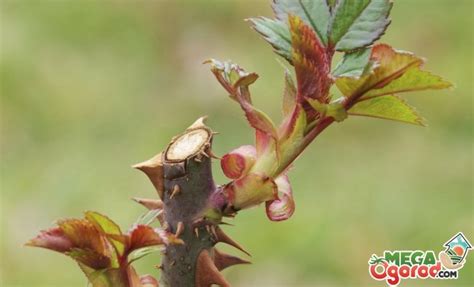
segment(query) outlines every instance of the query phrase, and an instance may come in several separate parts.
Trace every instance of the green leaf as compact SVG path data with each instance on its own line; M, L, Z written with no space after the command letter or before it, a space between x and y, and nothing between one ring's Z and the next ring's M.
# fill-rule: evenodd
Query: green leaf
M347 118L347 112L344 106L340 100L338 98L337 100L327 104L321 103L320 102L316 100L308 99L308 103L319 113L324 116L328 117L332 117L335 121L340 122L341 122ZM341 100L343 99L342 97Z
M248 19L252 24L252 26L257 32L261 34L266 41L274 48L275 53L281 56L291 63L292 62L291 51L291 45L290 34L287 25L283 22L276 20L269 19L264 17L260 17L258 18L254 18Z
M352 52L346 53L343 58L338 64L332 73L333 77L353 77L357 78L364 74L370 67L369 60L370 60L371 48L363 48Z
M106 270L96 270L87 266L82 263L78 262L78 264L80 268L86 276L89 281L92 285L94 287L112 287L109 280L105 274Z
M372 50L371 61L377 62L371 73L363 75L359 78L342 77L336 78L336 85L341 92L348 98L356 97L361 98L366 98L411 91L416 91L430 89L441 89L450 87L453 85L440 77L425 71L421 70L424 60L408 52L395 50L390 46L383 44L379 44L374 46Z
M98 270L93 269L83 264L79 263L79 266L86 276L93 287L119 287L136 286L134 285L130 285L127 279L129 278L123 276L122 270L115 268L110 268ZM132 268L130 265L128 268Z
M414 108L410 106L402 99L396 96L390 95L361 100L352 107L348 112L348 114L353 115L366 116L397 121L417 125L424 126L424 119L418 114Z
M119 226L109 218L108 217L97 212L91 211L87 211L85 214L85 218L92 223L106 234L114 234L118 235L122 233Z
M390 22L388 18L392 5L391 0L360 0L356 1L350 0L340 0L335 6L332 18L329 27L329 43L339 51L348 51L367 46L375 42L385 31Z
M376 62L376 66L371 73L358 78L342 77L336 79L336 85L338 88L346 97L361 96L373 89L377 89L382 88L400 76L413 66L420 66L423 62L421 59L408 52L394 50L393 48L385 44L377 44L372 49L371 60Z
M337 0L327 0L327 3L330 9L333 9L336 4L337 4Z
M96 226L99 230L101 230L113 245L115 248L117 255L119 256L123 255L125 248L124 243L116 240L110 237L110 235L121 235L122 233L120 227L116 223L106 216L99 213L91 211L87 211L85 214L85 218L90 222Z
M362 98L367 98L412 91L418 91L432 89L443 89L452 87L451 83L438 76L426 71L421 70L419 66L412 66L400 77L394 80L387 85L382 88L378 89L374 89L367 92Z
M298 16L315 31L322 43L327 44L327 32L330 15L330 10L326 0L274 0L273 7L276 17L285 23L287 23L289 14Z

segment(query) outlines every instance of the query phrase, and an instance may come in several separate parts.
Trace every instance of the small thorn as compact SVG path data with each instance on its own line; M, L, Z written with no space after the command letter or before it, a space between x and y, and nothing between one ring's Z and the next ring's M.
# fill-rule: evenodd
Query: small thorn
M176 261L173 260L170 264L172 266L176 265Z
M133 165L132 167L140 170L146 174L154 186L158 193L161 199L163 196L164 185L163 181L164 181L162 157L162 153L159 153L152 158L144 162Z
M214 154L212 150L210 148L207 152L207 153L211 158L218 159L220 160L221 158Z
M244 250L242 246L229 237L229 236L224 233L220 227L216 227L216 235L217 233L216 241L219 242L225 243L234 247L238 249L243 252L249 256L252 256L248 252Z
M210 235L211 231L210 225L206 225L205 227L208 233L209 233Z
M214 132L213 130L212 135L217 135L221 133L217 132Z
M201 150L201 154L206 157L209 158L211 157L203 150L202 152Z
M200 154L199 154L193 159L197 162L202 162L202 159Z
M251 262L240 258L235 256L230 255L219 251L218 249L214 248L214 262L218 270L222 270L228 267L239 264L250 264Z
M150 210L158 209L162 209L163 207L163 202L160 200L141 198L139 198L135 197L131 199L149 209Z
M170 199L172 199L181 191L179 185L174 185L173 190L171 192Z
M194 233L197 239L198 237L199 239L199 228L197 227L194 228Z
M178 237L183 233L184 229L184 224L181 220L180 222L178 222L176 231L175 236Z
M218 285L222 287L230 287L230 285L225 279L216 266L210 256L208 250L203 250L199 255L197 261L196 268L195 287L208 287L214 284Z
M158 264L160 265L155 265L155 268L158 269L164 270L164 268L163 264Z
M191 129L202 128L206 128L206 127L205 123L207 119L207 116L203 116L199 118L198 118L192 125L187 128L188 130Z

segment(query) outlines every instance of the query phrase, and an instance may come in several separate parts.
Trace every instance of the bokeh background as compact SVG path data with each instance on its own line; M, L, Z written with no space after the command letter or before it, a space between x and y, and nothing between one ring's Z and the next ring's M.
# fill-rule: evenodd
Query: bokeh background
M268 1L214 1L208 0L170 1L25 1L1 0L1 7L1 266L1 286L86 286L86 280L71 259L45 250L22 247L23 243L60 217L81 217L83 210L96 210L109 215L126 229L143 213L143 209L129 200L132 196L155 197L155 191L143 174L130 168L131 164L147 159L165 147L171 137L202 115L209 115L209 125L221 134L215 138L214 151L221 155L232 148L253 141L253 135L237 105L230 101L202 62L206 58L231 59L261 76L253 88L254 102L277 120L280 116L283 71L271 49L242 19L272 13ZM367 262L371 254L400 249L442 250L442 244L460 230L474 243L472 98L473 64L473 6L471 0L397 0L392 11L393 23L382 40L400 49L412 51L429 59L426 68L456 83L456 89L405 95L429 121L429 127L423 128L387 121L354 117L325 131L298 161L290 175L297 203L296 213L288 222L274 223L266 219L263 206L241 213L226 230L253 254L253 265L230 268L224 272L234 286L384 286L368 277ZM474 286L474 252L470 253L457 281L413 280L401 282L402 286ZM157 253L135 264L141 273L159 274L152 266L160 261ZM219 183L226 182L216 161L215 176Z

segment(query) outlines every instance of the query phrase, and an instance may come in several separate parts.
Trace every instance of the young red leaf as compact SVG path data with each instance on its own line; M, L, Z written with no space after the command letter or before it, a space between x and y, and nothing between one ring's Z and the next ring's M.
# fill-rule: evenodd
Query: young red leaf
M295 203L293 197L291 186L288 179L287 175L281 175L274 180L277 186L279 195L278 194L278 199L266 202L266 212L269 219L273 221L282 221L287 219L293 215L295 208Z
M108 257L93 250L89 249L78 248L74 248L64 254L69 256L75 260L91 268L96 270L100 270L105 269L111 267L111 259Z
M66 252L71 250L74 246L73 242L66 236L62 229L58 227L55 227L50 229L41 231L39 235L33 239L32 239L25 244L28 246L39 247L48 249L62 253Z
M224 155L221 160L221 167L225 175L229 178L233 179L237 179L243 176L248 172L255 162L257 155L255 147L250 145L244 145Z
M242 108L245 112L246 117L252 127L260 131L276 140L277 138L277 132L274 124L270 118L263 112L255 108L247 103L241 103Z
M80 249L89 249L107 257L109 256L110 250L105 237L93 224L85 219L66 219L58 222L58 226L62 229L64 233L74 244L74 246Z
M298 90L298 99L301 104L305 98L310 98L317 99L321 102L327 102L328 98L328 93L331 81L329 77L330 67L330 63L324 47L320 42L310 27L305 24L299 17L290 15L289 17L290 31L292 39L293 55L293 64L295 68Z
M146 247L151 246L157 245L164 244L164 242L160 235L151 227L147 225L135 225L129 232L129 241L128 239L129 244L127 248L127 253L130 253L135 250Z

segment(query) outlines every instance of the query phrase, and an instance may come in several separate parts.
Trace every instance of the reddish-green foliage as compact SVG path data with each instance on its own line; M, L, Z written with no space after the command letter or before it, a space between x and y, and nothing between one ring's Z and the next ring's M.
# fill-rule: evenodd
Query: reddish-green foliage
M287 220L295 212L295 203L287 172L293 162L320 133L334 122L341 122L354 115L387 119L423 126L422 117L398 95L410 91L450 88L452 84L422 69L423 60L410 53L397 50L386 44L373 44L382 36L390 22L388 17L393 3L389 0L328 1L324 0L273 0L275 19L261 18L250 19L254 29L294 68L294 78L290 71L285 71L285 89L283 93L283 120L278 124L252 103L250 87L258 78L257 73L249 73L234 63L208 60L213 74L232 99L239 104L255 134L255 144L238 147L222 157L220 166L231 182L218 186L214 184L210 170L212 132L200 119L186 130L184 134L174 139L166 151L135 167L146 173L156 189L161 200L135 199L150 210L149 220L159 219L162 229L151 228L148 220L134 225L126 234L112 221L99 213L87 212L84 219L60 220L58 226L42 232L27 244L53 250L67 255L76 261L94 286L157 286L158 282L150 275L139 277L131 265L133 261L154 250L156 246L163 246L162 282L166 286L209 286L214 283L223 286L230 286L219 272L226 267L248 261L224 254L213 247L221 241L244 251L217 226L225 216L234 216L241 210L265 203L266 213L271 221ZM195 151L181 158L169 158L169 148L179 140L184 141L192 134L203 136L198 145L192 147ZM338 52L344 53L341 62L331 68L333 56ZM180 275L177 270L194 270L191 276ZM177 261L177 254L185 254L189 258Z

